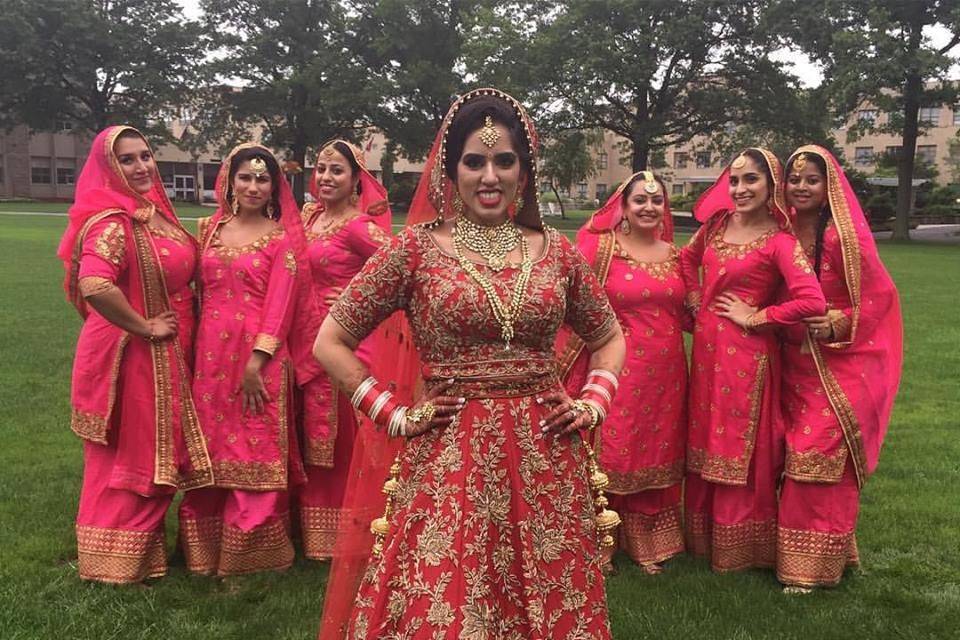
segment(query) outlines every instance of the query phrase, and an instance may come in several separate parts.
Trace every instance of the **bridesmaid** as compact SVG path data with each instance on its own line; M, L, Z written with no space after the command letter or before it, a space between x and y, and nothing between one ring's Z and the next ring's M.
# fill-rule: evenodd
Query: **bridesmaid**
M786 199L792 209L796 233L820 283L827 301L828 313L806 318L804 325L794 325L783 331L783 407L786 420L786 468L779 509L777 563L777 574L787 593L803 593L813 587L838 585L846 566L858 563L855 535L861 487L870 473L875 469L899 383L902 358L902 324L896 287L881 261L863 211L838 162L826 149L811 144L798 149L787 162Z
M304 206L302 214L308 245L308 253L314 286L322 316L364 264L389 237L391 219L386 190L366 168L363 152L351 143L341 140L332 140L321 146L309 190L316 201ZM330 558L338 525L357 426L356 418L349 399L336 389L318 364L316 373L303 384L302 439L308 481L297 494L305 556L312 559L325 560ZM355 354L369 367L377 350L376 335L360 344ZM309 358L315 331L305 346Z
M800 245L790 231L782 200L780 162L767 150L750 148L738 155L694 206L694 214L703 225L680 254L690 307L696 310L691 371L685 503L687 546L694 554L708 556L715 572L732 571L755 567L775 566L777 501L777 485L783 469L783 429L779 408L779 343L768 327L789 326L825 312L824 297ZM777 303L780 290L787 292Z
M75 201L69 211L69 222L58 253L65 266L67 295L83 319L74 361L71 398L73 431L84 440L84 474L76 525L80 578L113 583L132 583L166 574L164 517L176 492L211 484L211 469L190 391L190 360L195 320L192 286L196 263L197 243L182 227L163 189L153 152L140 132L128 126L112 126L97 134L77 184Z
M662 572L661 562L684 551L681 511L681 491L685 455L687 370L682 331L692 329L692 320L684 305L685 291L679 265L679 250L672 244L673 222L662 180L646 171L632 175L578 233L577 244L603 285L623 330L627 345L626 362L620 376L620 389L607 419L596 432L593 443L601 466L609 478L610 506L620 513L623 523L620 540L630 558L651 575ZM588 369L582 342L566 329L558 340L558 352L570 394L581 389ZM608 563L615 549L608 550Z
M218 210L211 219L201 220L201 309L196 348L197 369L193 387L202 426L214 464L215 487L188 494L181 506L181 538L189 571L223 576L289 567L295 555L289 533L288 489L304 479L292 417L293 359L286 344L297 305L299 272L308 270L298 208L274 156L261 146L246 143L235 148L224 162L217 180Z

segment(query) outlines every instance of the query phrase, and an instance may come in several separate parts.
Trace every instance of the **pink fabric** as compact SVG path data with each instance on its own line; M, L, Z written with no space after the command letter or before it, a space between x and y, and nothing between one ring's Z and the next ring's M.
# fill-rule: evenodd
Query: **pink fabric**
M828 166L827 187L834 225L825 232L823 258L820 281L830 310L840 310L849 321L850 334L832 344L822 345L820 349L826 368L839 385L856 418L859 435L851 444L858 477L861 484L876 468L900 380L903 352L903 327L897 288L880 259L864 213L839 163L826 149L809 144L796 152L818 154ZM790 370L788 376L820 377L815 367L805 366L802 371ZM803 336L791 330L787 341L798 345ZM799 451L808 449L808 445L796 443ZM844 402L834 394L831 403ZM809 443L809 448L819 448L816 443ZM822 437L822 429L813 429Z
M601 466L611 479L609 493L626 494L678 484L682 480L686 432L686 358L683 345L683 328L690 325L689 315L684 306L685 289L676 252L665 263L636 263L620 253L615 234L622 217L624 189L637 174L628 178L577 233L577 247L592 266L613 306L627 343L627 355L620 377L620 388L606 420L595 436L595 447ZM589 367L589 355L571 330L566 326L557 336L557 351L562 360L572 343L580 346L579 353L566 378L565 385L571 397L578 397ZM663 229L657 236L668 243L672 241L674 227L667 194L661 183L665 202ZM602 238L606 255L598 255ZM643 189L642 181L633 189Z

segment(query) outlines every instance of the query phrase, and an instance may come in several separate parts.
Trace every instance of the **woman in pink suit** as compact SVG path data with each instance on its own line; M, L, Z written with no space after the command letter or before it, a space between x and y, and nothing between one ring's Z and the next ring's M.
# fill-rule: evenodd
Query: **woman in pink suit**
M303 232L296 203L273 155L260 145L246 144L236 147L223 163L216 185L219 208L212 218L200 221L201 253L200 264L201 308L196 345L196 371L193 389L203 430L213 463L216 487L188 494L181 506L181 541L190 571L223 576L289 567L295 555L289 534L288 489L304 480L292 415L295 360L287 345L294 314L310 325L310 308L297 305L307 288L302 274L308 273Z
M680 254L690 307L696 310L690 384L686 490L685 494L687 546L694 554L708 556L716 572L775 566L777 486L783 467L783 428L779 410L779 343L771 327L792 325L825 311L823 295L800 245L791 233L782 202L779 161L767 150L752 148L740 153L693 207L696 218L704 224ZM781 287L787 294L778 297Z
M783 408L786 421L786 477L781 494L778 528L777 573L786 590L803 591L811 587L837 585L846 566L858 562L855 535L860 489L876 466L899 383L902 359L902 323L896 287L881 261L861 207L836 159L822 147L810 145L799 148L787 163L786 200L792 211L795 232L821 284L828 310L783 330Z
M687 369L682 330L692 328L692 321L685 307L685 290L680 270L679 251L673 244L673 222L662 180L645 171L633 174L579 232L576 244L595 272L611 302L627 343L626 361L620 376L620 388L609 417L594 434L594 447L601 466L610 479L610 504L622 517L621 541L631 559L652 575L661 571L660 563L684 550L681 510L681 492L685 458ZM589 368L583 342L567 328L558 337L558 354L570 394L580 390ZM606 551L608 560L613 555L613 548Z
M366 168L363 152L351 143L341 140L333 140L323 144L317 157L310 191L316 201L304 206L302 214L307 239L310 265L319 307L323 316L344 288L389 236L391 219L386 190ZM338 526L357 425L356 416L348 398L338 391L318 364L315 374L303 384L302 440L308 480L297 495L305 556L322 561L330 558ZM378 351L376 334L358 346L356 355L369 367ZM308 350L312 347L312 338L304 347Z
M67 295L84 320L78 340L72 380L72 430L84 440L84 474L76 526L80 578L117 583L137 582L165 574L164 516L177 489L186 490L211 484L211 468L190 391L190 360L194 328L192 281L195 273L197 244L180 224L162 186L153 153L143 136L130 126L112 126L97 134L76 187L76 196L58 254L65 264Z

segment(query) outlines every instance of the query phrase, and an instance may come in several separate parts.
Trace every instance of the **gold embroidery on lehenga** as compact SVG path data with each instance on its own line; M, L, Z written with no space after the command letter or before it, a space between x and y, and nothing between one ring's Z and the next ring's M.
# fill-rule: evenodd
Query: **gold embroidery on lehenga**
M80 578L121 584L141 582L146 579L165 575L167 567L164 545L164 537L162 531L137 531L77 525L76 530L78 553L78 569Z
M848 449L842 441L834 452L829 454L815 449L804 451L795 451L788 446L786 456L785 473L787 477L800 482L833 483L838 483L842 478L848 454Z
M124 229L121 223L115 222L109 222L101 232L95 242L95 252L101 257L115 265L119 266L122 262L125 255L126 238Z
M113 281L107 278L98 276L86 276L79 279L78 283L78 287L81 295L85 298L101 294L118 288Z
M859 565L859 558L854 533L832 533L779 527L777 539L777 578L784 584L810 587L817 586L834 586L839 583L846 567Z

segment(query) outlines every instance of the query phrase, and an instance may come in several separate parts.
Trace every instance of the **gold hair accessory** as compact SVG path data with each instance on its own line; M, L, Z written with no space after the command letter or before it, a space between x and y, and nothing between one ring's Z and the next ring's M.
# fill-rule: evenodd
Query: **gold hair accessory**
M655 194L658 190L658 185L654 177L652 172L648 171L643 171L642 174L645 182L644 185L644 191L649 194Z
M798 173L803 170L807 163L807 159L806 154L800 152L794 159L792 166L793 171Z
M745 166L747 162L747 158L745 154L741 154L736 158L735 158L731 164L731 168L735 169L739 169Z
M255 157L250 160L250 171L257 177L259 177L268 171L267 165L265 161L259 157Z
M336 151L332 144L324 148L322 152L323 155L329 157L333 155Z
M479 133L479 136L482 142L489 148L494 147L500 138L500 132L495 128L493 119L489 115L485 117L484 124Z

